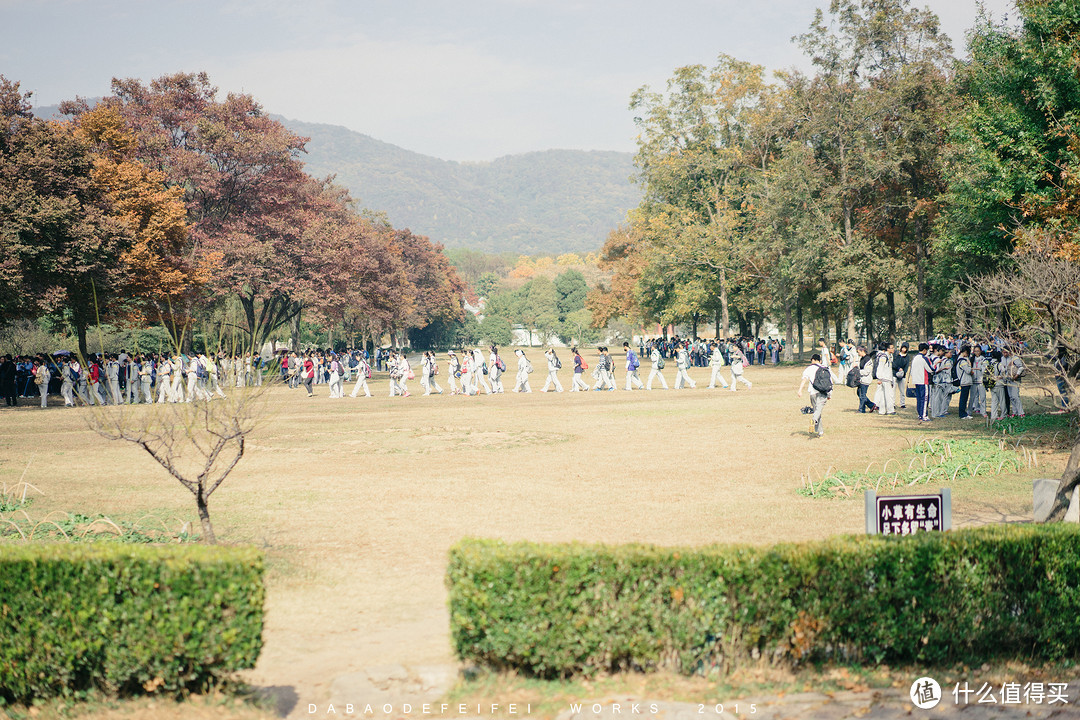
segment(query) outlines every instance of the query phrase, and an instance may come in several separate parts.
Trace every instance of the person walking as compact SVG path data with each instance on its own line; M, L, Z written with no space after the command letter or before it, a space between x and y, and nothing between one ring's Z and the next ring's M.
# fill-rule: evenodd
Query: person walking
M724 389L729 387L727 382L721 374L721 370L725 363L723 355L715 341L709 343L709 362L711 369L710 380L708 388L714 389L718 381Z
M141 395L143 404L153 404L153 383L155 368L153 359L150 354L140 356L139 360L138 381L141 387Z
M958 415L960 419L971 419L972 415L969 412L969 403L974 377L970 356L970 347L965 345L960 348L959 355L956 361L956 368L955 372L958 380L959 390Z
M888 415L895 415L895 398L896 394L895 381L895 376L892 362L894 349L892 345L883 341L878 346L878 350L874 359L873 375L878 384L873 402L878 408L879 414Z
M971 364L972 368L972 388L969 403L968 413L972 415L978 415L986 418L986 388L988 376L988 360L981 344L975 343L972 348Z
M604 363L601 371L604 379L604 384L608 391L614 391L618 388L615 378L615 364L608 348L604 345L602 352Z
M498 347L494 345L491 345L488 359L489 375L492 392L498 394L504 394L504 387L502 377L506 371L506 367L499 354Z
M45 363L39 358L35 358L32 365L34 382L40 395L41 408L47 408L48 385L51 378L51 374Z
M367 360L362 355L357 357L357 379L349 397L356 398L362 389L365 397L373 397L367 382L371 373L371 367Z
M918 344L918 352L911 362L910 372L916 395L916 408L919 421L924 422L929 421L928 392L932 375L932 366L926 355L930 347L926 342Z
M461 363L454 351L450 350L448 353L448 369L447 380L451 391L451 395L455 395L459 394L459 384L461 376Z
M731 380L730 391L735 392L739 382L744 383L748 389L752 388L752 383L744 377L744 367L746 363L746 358L743 352L737 345L733 345L729 351L731 374ZM822 356L822 362L829 362L825 359L828 355Z
M399 352L397 361L399 369L398 376L398 381L400 392L402 397L410 397L410 393L407 386L408 381L414 378L414 374L405 352Z
M867 349L863 346L858 346L857 351L859 359L859 384L858 388L859 404L858 413L873 412L876 408L868 397L868 389L873 380L873 357L867 353Z
M570 391L589 391L588 385L583 379L583 371L589 367L584 361L576 347L572 351L574 365L573 374L573 383Z
M1026 371L1026 367L1020 357L1014 353L1010 347L1006 346L1002 348L1001 368L998 375L1004 383L1005 390L1008 400L1010 417L1025 417L1019 393L1019 382Z
M473 382L473 393L478 395L481 388L483 389L485 394L492 394L492 389L487 380L489 376L490 369L486 363L481 348L475 348L472 352Z
M649 355L651 366L650 372L646 384L646 389L651 390L654 379L659 378L663 388L668 390L668 385L661 371L665 368L665 361L657 342L652 348Z
M692 388L696 388L696 382L691 379L688 373L689 362L689 356L686 347L680 343L676 350L676 357L677 371L674 385L674 389L683 389L688 385Z
M5 355L0 358L0 392L4 397L6 406L10 407L14 407L18 405L17 394L16 371L16 365L11 356Z
M907 390L907 376L910 365L909 344L905 341L896 352L893 357L893 374L895 378L895 384L899 408L906 408Z
M644 384L640 378L638 373L639 363L638 357L630 347L629 342L624 342L623 347L625 352L626 372L626 380L625 389L630 392L635 386L639 389L644 389Z
M316 369L316 364L310 353L306 353L303 358L301 369L301 379L308 397L309 398L313 397L313 387Z
M525 354L520 348L514 351L517 357L516 385L513 391L517 392L532 393L531 389L529 385L528 376L532 371L532 366Z
M343 388L343 371L339 360L337 354L331 354L329 366L330 375L329 380L329 398L336 399L344 397Z
M811 356L811 363L803 372L797 394L801 399L803 389L809 385L809 398L812 410L813 431L819 438L824 435L822 419L823 410L826 403L831 397L833 385L833 378L831 370L824 362L820 354L816 353Z
M540 392L548 392L551 386L555 392L563 392L563 388L557 376L557 372L561 369L562 365L554 349L549 347L544 353L547 361L547 378Z
M115 355L110 354L105 356L105 372L107 381L108 397L109 404L114 405L120 405L123 401L120 386L120 365Z
M75 396L74 389L77 381L75 376L72 371L73 358L70 358L64 362L61 368L61 394L64 400L65 407L75 407Z

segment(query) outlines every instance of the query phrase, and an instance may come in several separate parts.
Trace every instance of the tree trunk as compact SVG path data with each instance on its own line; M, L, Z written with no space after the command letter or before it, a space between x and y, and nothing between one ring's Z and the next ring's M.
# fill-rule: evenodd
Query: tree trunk
M803 315L801 298L801 294L797 294L796 299L796 310L798 330L798 350L799 356L798 360L801 362L803 358L804 346L804 332Z
M715 319L714 336L717 340L721 337L720 332L721 322L719 309L717 309L715 315Z
M88 356L88 350L86 333L87 329L84 323L80 323L76 325L76 330L78 341L78 349L81 362L85 363Z
M823 298L820 303L821 307L821 332L818 337L824 339L828 344L829 336L829 327L827 305L826 301ZM824 274L821 279L821 290L823 295L828 290L827 282Z
M854 305L854 298L849 295L847 299L847 317L846 321L848 337L855 338L856 336L855 316Z
M1068 509L1074 489L1080 484L1080 437L1078 437L1073 446L1065 469L1062 474L1061 479L1050 514L1046 522L1059 522L1063 520Z
M723 272L720 273L720 292L721 314L722 329L724 338L730 337L729 331L730 329L730 319L728 301L728 295L726 283L726 278Z
M300 313L299 311L290 318L290 339L292 346L292 351L298 352L300 347Z
M928 339L931 335L929 328L926 307L926 289L924 260L923 256L925 251L921 240L916 242L916 270L917 292L916 296L917 326L919 338Z
M207 544L216 544L216 537L213 529L208 510L207 500L203 493L201 486L196 496L197 508L203 534L203 542Z
M793 359L793 328L792 305L792 300L789 295L785 300L785 343L783 357L783 362L791 362Z
M695 339L698 337L697 330L698 327L699 313L695 311L692 314L692 338Z
M931 339L934 335L934 327L933 323L934 315L932 310L927 309L925 310L926 332L926 337Z
M895 293L891 290L886 291L887 309L887 325L888 337L885 339L895 344L897 335L896 326L895 303Z
M868 295L865 307L865 315L864 319L867 338L868 347L873 347L875 340L873 329L873 305L874 297L873 293L868 293Z

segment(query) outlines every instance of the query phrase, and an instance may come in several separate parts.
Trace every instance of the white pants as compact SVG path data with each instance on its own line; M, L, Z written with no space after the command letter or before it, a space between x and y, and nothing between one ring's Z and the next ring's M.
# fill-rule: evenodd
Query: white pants
M715 388L718 381L722 387L727 388L729 383L722 377L721 370L723 366L714 365L712 367L710 379L709 388Z
M553 385L556 392L562 392L563 390L561 383L557 377L557 371L549 369L545 383L542 389L542 392L548 392L549 387Z
M209 390L207 394L211 396L215 393L222 398L227 398L221 387L216 376L211 374L208 379Z
M640 378L637 369L626 372L626 379L625 390L630 391L635 386L639 389L643 388L644 384Z
M575 372L573 375L573 381L571 389L571 392L576 391L588 391L589 387L582 377L582 373Z
M737 386L739 382L744 383L748 388L752 388L752 383L746 379L741 372L736 373L734 369L732 369L732 378L730 388L733 392L737 390Z
M899 399L899 407L905 407L906 405L907 394L906 396L907 386L906 377L901 377L896 379L895 385L896 391L896 395Z
M663 388L668 390L668 385L661 371L657 368L656 364L653 364L646 384L646 389L651 391L654 378L659 378Z
M174 397L172 391L172 379L171 374L158 376L158 403L169 402L174 402Z
M481 370L473 373L473 394L479 394L479 389L483 388L485 394L491 394L492 390Z
M356 397L362 388L366 398L372 396L368 387L366 375L363 371L359 372L357 380L351 393L351 397Z
M696 387L696 384L689 376L686 368L678 367L674 387L676 389L682 389L688 385L692 388Z
M1019 391L1019 386L1016 384L1007 384L1005 387L1009 400L1009 411L1011 416L1023 416L1024 412L1020 398Z
M143 402L146 404L153 404L152 385L152 381L151 376L147 375L140 378L142 389Z
M116 405L123 403L123 397L121 392L118 378L110 378L109 383L109 402Z
M61 393L65 401L65 406L75 406L74 395L74 389L72 383L65 380L62 384L61 389Z
M501 377L503 373L496 368L492 370L490 375L491 383L491 389L493 393L504 393L504 388Z
M814 431L819 435L823 435L822 415L823 409L828 399L827 395L816 393L811 395L811 405L813 409L813 415Z
M516 386L514 389L515 392L520 392L531 393L531 390L528 379L528 373L523 370L517 373L516 380Z
M47 405L48 384L38 384L37 387L41 397L41 407L46 409Z
M184 400L183 385L183 375L179 372L173 372L172 391L172 397L170 402L181 402Z
M342 381L339 372L331 372L329 380L329 398L338 398L343 397L343 392L340 391L340 386Z
M991 391L991 420L995 421L1005 416L1005 403L1006 389L1002 383L998 382Z
M895 412L895 383L883 380L879 382L878 388L873 399L874 404L878 406L878 414L891 414Z
M984 416L986 415L986 388L981 382L972 384L972 390L969 399L969 414L978 414Z

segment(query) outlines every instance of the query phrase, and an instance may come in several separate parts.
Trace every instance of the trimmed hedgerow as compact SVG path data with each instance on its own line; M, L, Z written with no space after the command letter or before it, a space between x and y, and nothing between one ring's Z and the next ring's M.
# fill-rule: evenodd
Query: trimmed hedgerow
M253 667L261 651L264 595L262 555L254 549L195 546L155 547L106 544L80 545L53 543L37 545L0 545L0 700L25 702L34 698L77 695L90 689L115 694L150 692L178 692L198 688L233 671Z
M769 547L723 546L690 549L628 546L547 545L466 539L451 549L447 577L452 638L461 659L546 678L619 671L670 668L688 674L728 668L755 657L789 664L822 660L871 663L906 662L929 665L1006 658L1055 660L1080 654L1080 528L1057 526L998 526L901 538L861 536Z

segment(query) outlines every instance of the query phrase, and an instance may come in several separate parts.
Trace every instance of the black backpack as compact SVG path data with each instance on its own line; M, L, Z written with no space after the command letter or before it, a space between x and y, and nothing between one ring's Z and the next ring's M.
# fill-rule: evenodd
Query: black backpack
M812 387L820 394L828 395L834 387L830 370L824 366L819 366L814 376Z
M884 380L891 379L891 358L889 364L889 368L886 372L886 376L882 377L879 373L879 367L883 358L887 358L888 356L886 352L879 351L874 355L872 370L872 378L878 380Z
M562 365L561 361L558 357L558 356L553 353L553 357L555 362L555 367L557 370L562 369Z
M851 370L848 373L845 379L845 385L852 388L857 388L859 385L860 370L858 366L853 366Z

